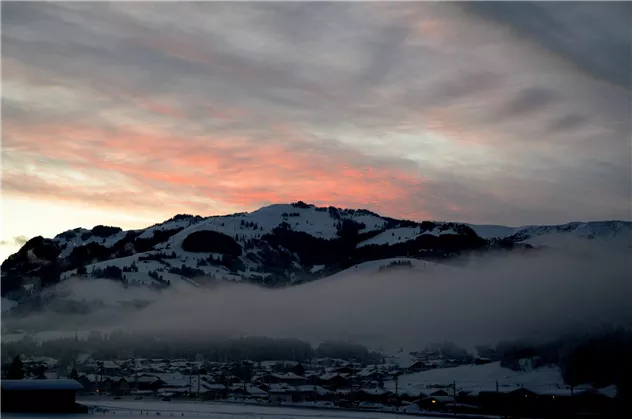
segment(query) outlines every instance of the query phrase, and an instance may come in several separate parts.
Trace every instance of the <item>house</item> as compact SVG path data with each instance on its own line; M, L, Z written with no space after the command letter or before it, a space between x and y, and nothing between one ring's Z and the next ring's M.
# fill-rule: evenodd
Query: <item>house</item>
M354 373L354 369L349 365L345 365L337 368L334 368L331 372L339 374L350 374Z
M162 387L165 383L156 376L146 375L141 375L130 378L130 385L138 390L150 390L154 391Z
M280 383L292 385L303 385L307 383L307 379L304 377L296 374L289 372L285 374L270 374L269 378L269 382L278 384Z
M454 404L456 400L452 397L448 396L430 396L425 398L420 401L419 405L421 409L430 410L442 410L445 405L450 404Z
M75 402L77 391L83 388L81 384L75 380L65 379L57 379L53 380L1 380L1 408L2 412L29 412L52 413L69 413L78 412L82 409Z
M122 377L112 376L108 376L106 377L102 377L102 380L97 382L97 388L106 392L113 391L117 391L121 388L124 392L126 389L130 389L129 384L126 379Z
M321 375L318 379L318 384L325 387L333 389L345 388L350 387L351 381L346 377L342 375L334 373L326 374Z
M419 360L417 360L406 366L402 366L402 370L409 373L415 372L419 372L424 371L429 369L430 367L426 365L423 361Z
M103 373L103 374L108 375L118 374L121 370L121 366L117 364L112 361L103 361L102 365L101 365Z
M289 385L285 384L272 384L263 387L267 389L268 396L270 401L275 402L283 403L284 402L292 402L294 396L295 388Z
M130 384L126 378L120 378L116 384L116 393L121 395L129 393L131 388Z
M361 389L353 394L353 398L358 401L363 402L386 404L389 398L393 393L387 390L381 389Z
M449 396L448 392L447 392L444 390L437 390L435 391L430 393L429 396L437 397L438 396L440 397L445 396Z
M320 386L314 385L302 385L296 387L296 391L300 396L303 400L308 400L313 401L327 399L334 393Z
M211 399L209 400L224 398L228 392L228 388L224 384L214 383L207 383L204 387L204 392L201 391L202 396L206 399Z
M79 390L80 393L84 393L95 392L97 387L98 377L92 374L83 374L76 379L84 388Z

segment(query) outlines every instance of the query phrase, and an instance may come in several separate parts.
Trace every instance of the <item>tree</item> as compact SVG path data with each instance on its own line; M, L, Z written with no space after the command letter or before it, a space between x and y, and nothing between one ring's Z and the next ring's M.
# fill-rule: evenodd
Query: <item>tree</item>
M46 366L42 365L38 365L38 366L34 368L33 373L37 379L44 379L46 378L45 374L46 370Z
M305 374L305 370L304 366L300 363L299 363L293 367L292 372L297 375L302 376Z
M16 356L13 361L11 365L7 374L7 379L23 379L24 377L24 369L22 361L21 361L19 356Z
M79 377L76 367L73 366L73 367L70 373L69 378L72 379L77 380Z

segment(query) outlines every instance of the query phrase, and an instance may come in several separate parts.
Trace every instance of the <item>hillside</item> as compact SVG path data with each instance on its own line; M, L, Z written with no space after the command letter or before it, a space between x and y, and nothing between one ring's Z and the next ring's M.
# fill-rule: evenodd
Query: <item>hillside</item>
M2 264L2 296L14 301L26 301L53 285L75 276L86 279L103 278L119 282L128 287L142 287L155 289L203 287L212 285L216 281L245 281L268 287L293 285L326 277L363 266L372 266L368 262L401 257L440 263L463 253L499 249L529 249L535 246L550 245L560 238L599 240L629 247L632 242L632 222L614 222L573 223L561 226L532 226L526 227L482 226L443 222L399 220L379 215L370 211L316 206L298 202L291 204L271 205L249 213L204 217L189 215L178 215L164 222L144 229L125 231L117 227L97 226L90 230L81 228L63 232L51 239L36 236Z

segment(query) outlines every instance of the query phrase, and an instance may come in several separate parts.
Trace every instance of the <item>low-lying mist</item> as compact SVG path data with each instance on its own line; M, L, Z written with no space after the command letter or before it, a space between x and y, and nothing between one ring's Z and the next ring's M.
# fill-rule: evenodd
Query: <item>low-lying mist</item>
M172 335L179 338L215 334L244 335L295 338L315 343L328 339L359 342L385 351L397 348L419 349L427 343L448 340L470 348L477 344L520 338L543 339L604 324L632 325L632 281L629 249L603 251L588 247L579 251L567 252L545 250L529 253L501 253L470 257L461 268L424 270L400 268L367 274L361 271L282 289L266 289L255 286L228 283L207 289L154 291L124 287L110 280L82 281L74 278L59 285L60 289L78 291L85 298L97 296L106 300L153 300L151 304L143 308L116 308L105 306L88 314L74 315L40 313L37 318L38 327L59 330L124 329L130 331Z

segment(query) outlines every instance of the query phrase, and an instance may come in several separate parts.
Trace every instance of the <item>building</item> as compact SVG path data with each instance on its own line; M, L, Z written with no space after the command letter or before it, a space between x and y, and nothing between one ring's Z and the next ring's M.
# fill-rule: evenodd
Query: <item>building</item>
M1 408L2 412L26 412L55 413L79 413L78 406L75 401L77 391L84 387L78 382L70 379L57 379L53 380L1 380Z
M307 384L307 380L305 377L289 372L285 374L272 374L266 379L271 383L281 384L296 385L302 385Z

